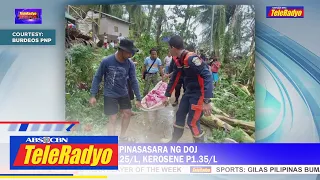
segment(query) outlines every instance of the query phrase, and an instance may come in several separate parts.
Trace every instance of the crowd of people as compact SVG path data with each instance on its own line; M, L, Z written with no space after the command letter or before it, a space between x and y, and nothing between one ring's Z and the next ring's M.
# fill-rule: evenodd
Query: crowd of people
M95 35L94 37L94 41L96 42L98 47L104 47L102 48L108 49L117 48L119 46L119 42L123 39L125 39L125 37L121 34L123 33L118 33L120 34L116 37L118 38L113 38L113 39L109 37L108 36L106 32L104 32L103 37L104 38L100 38ZM93 36L91 30L90 34L91 38Z
M104 114L110 117L107 127L107 134L111 136L117 135L115 133L117 116L120 110L122 116L121 131L118 139L122 142L133 142L134 138L126 137L126 131L129 125L131 116L134 115L131 102L136 97L136 107L140 109L142 98L147 95L152 88L160 81L168 81L168 86L165 95L167 98L163 104L166 106L169 105L169 100L174 90L176 99L172 105L173 106L179 105L176 115L172 137L170 142L177 142L182 137L185 125L186 123L194 136L194 142L199 143L204 142L204 133L200 127L200 119L202 115L211 115L212 108L210 104L213 93L214 86L216 86L219 79L218 72L220 65L219 59L215 56L207 58L201 49L197 55L195 47L191 45L185 48L182 37L176 35L170 38L168 44L169 51L163 62L159 57L157 49L154 48L149 51L150 55L145 58L141 76L145 83L143 94L141 97L135 66L135 62L131 58L139 51L134 45L133 41L126 39L121 36L118 37L119 43L116 53L104 58L101 63L95 75L92 83L90 104L95 105L97 101L95 97L98 92L99 85L104 78ZM181 88L183 88L183 94L179 103ZM112 45L107 42L106 46Z

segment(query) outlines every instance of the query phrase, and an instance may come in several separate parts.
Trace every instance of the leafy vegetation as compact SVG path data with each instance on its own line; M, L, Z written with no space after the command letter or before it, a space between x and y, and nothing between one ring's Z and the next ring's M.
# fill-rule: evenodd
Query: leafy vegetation
M242 142L243 136L243 134L239 127L229 132L224 131L226 130L218 129L213 129L212 132L212 136L210 137L208 137L208 141L218 143L224 142L225 138L230 138L238 142Z
M81 127L89 126L93 125L96 130L100 126L106 122L106 117L103 113L103 101L99 100L97 106L93 108L89 106L88 101L90 97L90 93L89 91L93 77L95 72L99 66L100 62L104 56L112 53L112 51L108 51L103 49L93 49L92 47L80 45L76 45L69 49L66 53L66 59L65 63L66 69L66 120L79 120L83 126ZM101 98L101 91L99 91L98 99Z
M221 82L217 88L215 89L214 94L215 98L213 98L214 105L232 117L239 119L251 121L254 121L255 117L255 110L254 108L255 104L254 97L249 95L240 88L236 86L232 85L222 77Z

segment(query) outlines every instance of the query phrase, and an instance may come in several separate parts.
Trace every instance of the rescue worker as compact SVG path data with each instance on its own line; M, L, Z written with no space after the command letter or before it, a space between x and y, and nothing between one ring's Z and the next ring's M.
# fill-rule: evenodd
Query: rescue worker
M176 115L176 120L174 126L174 130L172 136L171 143L176 143L182 137L186 120L186 117L188 114L187 123L193 135L195 143L200 143L204 142L204 131L200 127L200 119L203 114L207 116L211 115L212 108L210 104L211 100L213 96L213 84L212 75L209 70L207 66L198 55L193 52L189 52L184 49L183 43L183 39L177 35L170 38L169 43L170 53L174 56L178 57L178 61L175 61L176 65L167 88L165 95L168 99L164 102L165 106L169 104L169 98L171 95L181 76L183 77L183 82L186 89L184 94L179 105Z
M183 86L183 79L181 76L180 78L174 89L175 89L175 100L173 104L171 105L174 107L178 105L179 104L180 92L181 94L181 90L182 86L185 92L185 88ZM173 55L172 60L169 67L169 73L171 73L167 75L167 77L171 77L173 74L174 67L175 65L175 61L178 61L178 58L174 56Z
M176 99L174 103L171 105L174 107L178 105L179 104L179 100L182 86L184 91L185 91L185 88L183 82L183 78L181 75L180 79L177 84L175 88L175 99ZM175 65L175 61L178 61L178 58L176 57L172 57L172 60L169 67L169 75L168 73L167 77L171 77L173 73L173 70ZM192 45L188 45L190 46L187 46L186 50L190 52L195 52L195 47Z

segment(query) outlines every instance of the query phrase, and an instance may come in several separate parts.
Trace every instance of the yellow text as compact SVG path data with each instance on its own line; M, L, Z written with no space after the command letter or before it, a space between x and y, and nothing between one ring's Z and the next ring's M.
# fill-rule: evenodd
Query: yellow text
M46 145L45 148L37 148L36 145L25 145L26 154L24 164L28 164L37 165L42 164L42 165L46 164L51 165L55 164L62 165L79 165L77 164L85 165L96 166L99 164L106 165L111 162L113 151L111 148L95 148L94 145L89 145L89 147L81 149L82 148L74 148L70 145L64 145L60 148L53 148L52 149L50 145Z

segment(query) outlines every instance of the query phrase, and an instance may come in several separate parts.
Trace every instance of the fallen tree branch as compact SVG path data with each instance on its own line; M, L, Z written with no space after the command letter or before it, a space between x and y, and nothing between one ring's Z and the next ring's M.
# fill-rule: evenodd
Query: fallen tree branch
M214 105L212 102L211 104L213 112L218 113L216 114L221 114L227 117L231 117L229 115L221 110L215 106Z
M233 130L234 128L229 124L225 122L213 115L209 116L208 117L204 116L200 119L201 123L211 128L221 128L229 132ZM243 142L247 142L252 143L256 141L251 137L246 132L241 129L240 130L243 135L242 140Z
M250 135L254 133L255 129L255 123L253 122L249 122L241 120L230 118L230 116L226 113L219 109L220 108L215 107L213 103L211 103L212 108L215 116L221 120L231 125L232 126L238 126L243 129L246 133L250 134ZM218 115L221 114L223 115Z
M242 129L250 130L254 132L255 130L255 123L253 122L249 122L241 120L235 119L234 119L227 117L219 115L215 115L216 117L229 124L233 126L238 126Z
M247 86L242 85L238 83L234 83L233 86L238 88L241 92L245 93L247 96L251 96L251 95L250 91L249 91Z
M254 131L246 129L240 129L243 131L247 133L247 134L251 136L253 133L254 135Z

